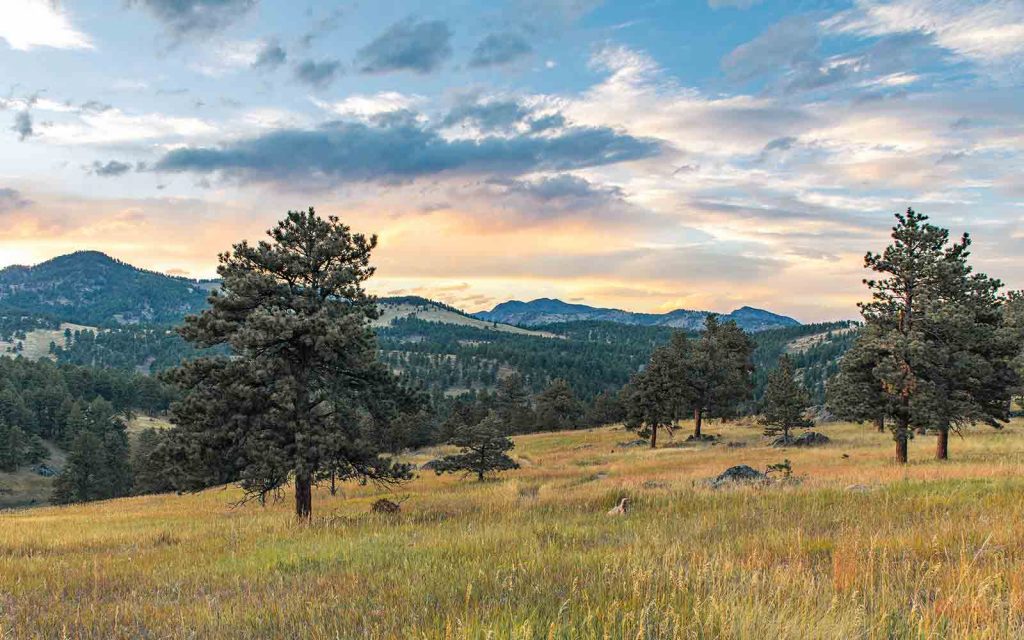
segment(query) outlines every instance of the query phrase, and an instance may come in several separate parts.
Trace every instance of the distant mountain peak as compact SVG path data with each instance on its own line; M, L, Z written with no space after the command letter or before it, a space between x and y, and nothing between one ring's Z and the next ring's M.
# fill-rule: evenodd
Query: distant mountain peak
M498 304L491 310L473 314L480 319L522 326L534 326L592 320L647 326L669 326L689 330L698 330L703 326L705 318L713 312L695 310L679 309L664 313L643 313L611 308L602 308L576 303L568 303L556 298L539 298L528 302L512 300ZM772 328L799 325L800 323L794 319L750 306L744 306L727 314L716 314L724 321L734 320L743 329L749 331L759 331Z

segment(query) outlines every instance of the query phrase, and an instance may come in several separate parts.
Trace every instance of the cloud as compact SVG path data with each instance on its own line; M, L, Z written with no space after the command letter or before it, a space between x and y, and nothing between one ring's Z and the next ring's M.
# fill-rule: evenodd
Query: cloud
M507 183L507 193L522 195L544 202L561 201L570 201L578 205L594 204L605 202L611 199L620 199L624 196L622 191L619 187L598 185L580 177L569 174L559 174L559 175L543 177L533 181L525 181L515 180Z
M366 120L383 114L413 109L415 105L423 100L422 96L404 94L392 91L388 91L375 94L359 94L351 95L339 101L331 103L314 100L315 104L321 108L344 118L353 117Z
M31 114L27 108L15 114L15 119L11 130L17 133L20 141L24 141L28 138L36 134L33 125L33 119Z
M90 172L97 176L104 177L114 177L123 175L131 170L131 165L126 163L115 160L111 160L105 163L98 161L94 161L91 167Z
M328 60L316 61L307 59L298 64L295 68L295 77L302 82L315 88L322 89L330 85L343 71L341 62L337 60Z
M255 60L251 66L255 68L275 69L286 62L287 56L286 52L277 41L271 40L264 43L263 47L259 51Z
M63 119L49 125L39 134L43 141L68 145L105 145L149 141L177 142L197 136L208 135L216 131L215 127L197 118L172 116L156 113L134 115L125 113L116 107L102 110L78 110L73 120Z
M10 47L16 50L27 51L36 47L48 47L60 49L93 49L90 37L73 27L68 16L60 7L59 2L47 0L3 0L0 4L0 39L5 40Z
M482 131L489 131L509 129L521 122L532 112L515 100L500 100L478 101L472 96L462 96L443 120L443 126L472 125Z
M142 4L177 37L181 37L196 34L206 34L223 29L238 20L257 4L257 0L128 0L134 4Z
M113 108L110 104L94 100L90 100L81 104L79 108L83 111L88 112L102 113Z
M787 68L817 62L815 52L819 45L819 38L816 20L806 15L788 17L772 25L752 40L737 47L723 58L721 66L734 79L745 81L769 73L775 72L781 67Z
M1018 69L1024 58L1024 4L1017 0L891 0L884 2L877 0L856 0L854 7L827 21L827 27L837 32L873 36L913 33L922 34L933 38L938 45L962 57L983 65L998 67L1004 65Z
M523 36L515 33L507 32L490 34L480 41L474 49L468 65L476 68L505 65L528 55L532 52L532 47Z
M930 37L919 33L902 33L883 36L865 46L848 46L843 53L826 56L821 53L824 35L834 35L817 14L804 14L786 18L772 25L754 39L737 47L723 58L721 67L733 81L744 82L761 78L772 79L771 85L777 92L790 93L836 87L860 86L874 87L883 97L886 89L896 89L919 79L906 71L920 64L934 63L935 57Z
M357 66L362 72L377 74L398 71L409 71L421 74L427 74L439 68L443 62L451 56L451 30L444 21L418 21L407 19L393 25L373 41L357 52L356 61Z
M18 190L11 188L0 188L0 213L26 208L32 204L31 200L24 197Z
M281 129L254 137L230 141L219 147L187 147L168 151L156 165L155 170L169 172L218 173L244 181L287 183L317 181L333 184L356 182L404 182L423 177L445 174L480 175L516 175L537 171L556 171L612 164L654 156L662 150L659 141L621 134L613 129L600 127L571 127L553 136L520 135L509 137L492 136L474 139L448 139L410 116L379 119L376 123L334 121L313 129Z

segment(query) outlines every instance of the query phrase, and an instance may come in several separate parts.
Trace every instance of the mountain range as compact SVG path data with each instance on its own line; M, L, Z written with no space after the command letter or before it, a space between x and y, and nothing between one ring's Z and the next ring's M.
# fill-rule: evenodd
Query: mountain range
M527 327L532 327L580 321L604 321L630 325L671 327L692 331L699 330L712 312L680 309L661 314L632 312L618 309L593 307L588 305L567 303L557 299L543 298L527 302L515 300L501 303L489 311L479 312L472 315L483 320ZM722 321L734 320L744 330L752 332L775 328L801 325L795 319L748 306L744 306L727 314L717 314Z
M0 269L0 309L48 316L64 321L96 326L113 326L127 324L176 324L187 314L196 313L205 306L209 290L217 285L216 280L196 280L140 269L97 251L79 251L30 266L15 265ZM394 307L392 317L403 317L412 313L423 318L430 306L435 321L447 323L454 318L463 325L467 320L519 327L531 327L580 321L604 321L627 325L671 327L699 331L710 311L678 310L662 314L641 313L569 303L554 299L539 299L528 302L510 301L499 304L489 311L469 315L440 303L420 299L382 298L382 307ZM735 320L740 327L751 332L800 325L795 319L746 306L719 317L725 320Z

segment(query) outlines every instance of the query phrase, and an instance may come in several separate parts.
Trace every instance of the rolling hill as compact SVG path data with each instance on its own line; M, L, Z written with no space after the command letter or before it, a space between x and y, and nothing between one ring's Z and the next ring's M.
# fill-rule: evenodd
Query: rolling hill
M557 299L542 298L527 302L515 300L499 304L489 311L479 312L473 315L483 320L527 327L582 321L604 321L630 325L671 327L692 331L700 330L706 317L713 312L681 309L661 314L632 312L618 309L593 307L588 305L567 303ZM746 331L753 332L774 328L797 326L799 322L792 318L745 306L726 314L718 314L723 321L733 320Z
M127 324L176 323L185 315L199 310L206 305L208 283L167 275L138 268L96 251L81 251L51 259L34 266L13 265L0 270L0 309L54 317L62 321L86 325L111 326Z

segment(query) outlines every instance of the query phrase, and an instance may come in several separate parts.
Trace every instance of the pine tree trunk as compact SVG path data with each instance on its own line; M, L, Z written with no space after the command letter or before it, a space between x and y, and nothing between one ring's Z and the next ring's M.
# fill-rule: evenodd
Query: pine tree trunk
M898 464L907 464L908 460L908 451L909 429L906 427L901 427L895 435L896 441L896 460Z
M879 433L884 433L885 429L885 416L879 416L874 421L876 426Z
M948 460L948 448L949 426L939 429L936 453L936 460Z
M699 439L702 435L701 431L702 423L702 409L698 408L694 408L694 419L695 423L694 436Z
M296 515L299 519L310 520L312 513L312 485L310 475L297 475L295 481L295 491Z
M336 472L332 471L331 476L330 495L335 496L337 492L336 485Z
M650 443L650 448L652 449L656 448L657 437L658 433L658 428L656 424L652 428Z

